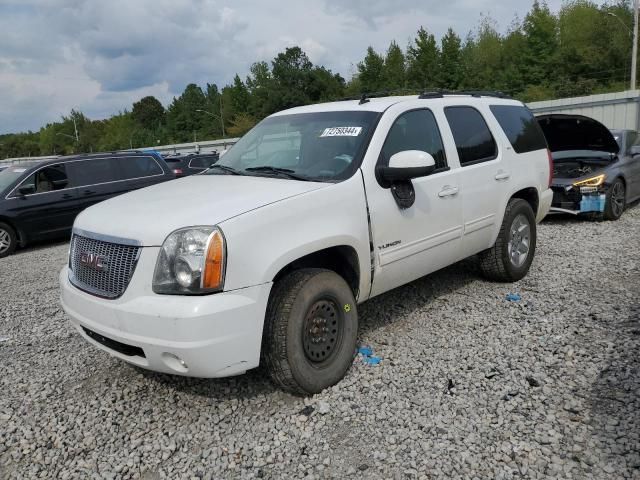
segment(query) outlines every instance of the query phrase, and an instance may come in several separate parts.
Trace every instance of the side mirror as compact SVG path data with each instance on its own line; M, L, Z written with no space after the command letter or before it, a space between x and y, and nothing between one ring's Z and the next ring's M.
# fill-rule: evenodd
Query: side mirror
M396 182L408 181L412 179L430 175L435 169L435 161L431 154L423 151L415 150L407 150L392 155L389 161L389 166L384 166L378 167L378 171L381 178L385 184L390 185Z
M629 150L629 154L630 153L632 157L637 157L635 156L640 155L640 145L632 145Z
M22 196L30 195L35 193L36 191L35 186L33 185L27 185L19 188L18 191Z

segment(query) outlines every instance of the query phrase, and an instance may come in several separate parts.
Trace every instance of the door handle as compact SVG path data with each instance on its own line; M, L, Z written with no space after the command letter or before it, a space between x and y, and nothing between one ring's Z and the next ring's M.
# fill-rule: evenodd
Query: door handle
M500 181L507 180L510 178L510 173L502 171L500 171L496 174L495 179L496 181Z
M91 195L96 193L95 191L89 190L84 190L83 193L85 195Z
M438 194L439 197L442 198L450 196L454 196L458 194L458 190L459 191L457 187L449 186L445 186Z
M72 199L73 197L73 195L69 194L63 194L62 198L65 199Z

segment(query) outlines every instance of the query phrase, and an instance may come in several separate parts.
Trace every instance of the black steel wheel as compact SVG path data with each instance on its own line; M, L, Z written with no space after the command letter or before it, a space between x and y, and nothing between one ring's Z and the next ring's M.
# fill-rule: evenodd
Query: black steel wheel
M296 394L307 395L317 393L337 383L343 378L353 361L357 335L358 323L357 310L353 293L344 279L335 272L322 269L303 269L293 272L274 284L267 309L265 321L261 354L261 363L267 370L273 382L282 388Z

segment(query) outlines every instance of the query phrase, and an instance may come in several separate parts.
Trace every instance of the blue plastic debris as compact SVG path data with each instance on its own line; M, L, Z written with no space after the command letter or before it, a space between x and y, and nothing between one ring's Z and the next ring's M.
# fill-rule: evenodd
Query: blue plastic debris
M506 295L506 300L512 302L517 302L521 300L521 296L519 294L515 293L511 293Z
M362 355L362 359L365 364L372 365L377 365L381 362L381 358L373 355L373 349L369 346L360 346L357 351L357 355L358 354Z
M374 356L371 356L367 357L363 357L363 361L367 364L372 365L378 365L381 361L382 360L378 357Z
M367 346L362 346L358 348L358 353L366 357L373 355L373 350L371 347Z

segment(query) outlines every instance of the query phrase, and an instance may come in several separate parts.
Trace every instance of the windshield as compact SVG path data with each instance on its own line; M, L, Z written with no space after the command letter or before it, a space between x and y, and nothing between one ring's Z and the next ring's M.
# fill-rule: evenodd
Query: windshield
M0 192L4 192L4 190L15 182L18 178L22 176L27 169L27 167L11 166L3 170L0 170Z
M284 115L267 118L261 122L228 151L206 174L228 174L233 173L245 175L266 175L292 179L334 182L348 178L359 168L370 135L380 114L376 112L364 111L336 111L326 112Z

